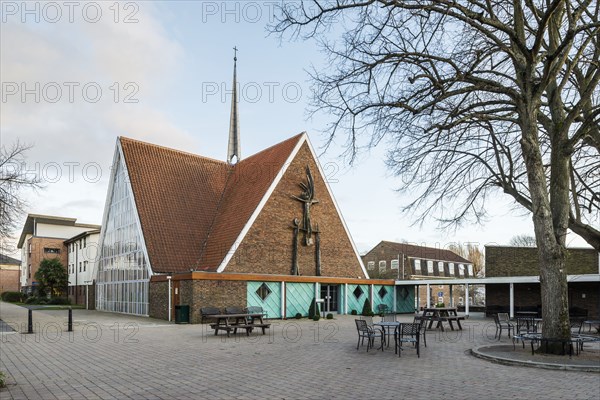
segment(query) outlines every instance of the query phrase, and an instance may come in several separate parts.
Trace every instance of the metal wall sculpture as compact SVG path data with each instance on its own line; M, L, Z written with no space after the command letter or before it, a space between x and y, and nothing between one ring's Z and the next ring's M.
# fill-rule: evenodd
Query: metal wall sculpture
M291 195L291 197L303 203L303 212L301 224L297 217L293 221L292 228L293 232L292 266L291 275L299 275L298 256L298 235L301 230L303 233L303 240L302 242L304 246L310 246L316 243L315 248L316 277L321 275L320 242L320 233L317 223L313 228L311 217L311 206L320 202L315 197L314 180L310 169L307 165L306 169L307 181L298 183L303 190L300 196ZM313 233L315 237L313 240Z

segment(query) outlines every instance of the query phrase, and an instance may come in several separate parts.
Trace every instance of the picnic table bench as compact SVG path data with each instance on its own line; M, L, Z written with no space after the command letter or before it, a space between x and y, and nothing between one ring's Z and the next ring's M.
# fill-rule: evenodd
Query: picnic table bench
M443 322L448 322L452 330L454 330L453 322L456 322L459 330L462 330L462 326L460 321L465 320L465 316L457 316L457 308L439 308L425 308L421 317L421 318L429 321L428 329L432 328L434 322L437 322L436 327L444 331Z
M215 335L217 335L219 330L224 330L229 337L231 330L235 335L238 329L245 329L247 337L255 328L261 328L263 335L266 333L266 329L270 327L270 323L265 323L263 320L263 313L241 313L239 314L220 314L210 315L217 321L210 324L210 327L215 330Z
M200 323L204 323L207 320L214 319L213 315L218 315L222 313L220 309L215 307L203 307L200 309L201 319Z

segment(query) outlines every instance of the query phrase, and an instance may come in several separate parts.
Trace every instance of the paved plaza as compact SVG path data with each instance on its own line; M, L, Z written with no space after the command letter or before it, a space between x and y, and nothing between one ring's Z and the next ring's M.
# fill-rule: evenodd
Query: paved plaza
M34 314L34 334L1 333L0 369L6 373L8 387L0 390L0 399L80 399L84 398L123 399L277 398L282 399L351 398L505 399L509 398L596 399L600 397L600 374L594 373L549 370L497 364L470 356L470 348L495 342L493 322L489 319L473 317L463 323L464 330L444 333L428 331L426 348L422 347L420 359L412 348L407 349L399 359L392 346L383 352L372 350L366 353L366 346L356 350L357 335L352 316L338 316L333 320L322 320L316 323L308 320L273 320L269 334L252 333L249 338L242 334L228 338L222 332L217 337L205 325L170 325L167 321L74 309L74 333L66 332L67 312L35 310ZM0 302L0 319L20 331L26 331L27 309ZM501 343L512 343L505 336ZM410 321L411 317L404 316L400 320Z

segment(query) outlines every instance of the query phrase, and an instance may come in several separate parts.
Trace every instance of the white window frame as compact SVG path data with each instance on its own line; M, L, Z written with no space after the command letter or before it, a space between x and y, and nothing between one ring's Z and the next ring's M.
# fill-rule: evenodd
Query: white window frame
M455 276L455 265L456 264L452 263L447 264L449 265L449 275L451 276Z
M415 259L414 262L415 272L417 275L421 274L421 264L419 259Z
M464 269L464 264L458 264L459 276L464 276L465 268Z
M429 260L427 260L427 269L428 275L433 275L434 271L433 261Z
M380 260L378 264L379 270L379 272L385 272L387 265L387 264L386 260Z
M394 270L398 270L399 268L399 260L397 259L392 259L390 265L390 269Z
M438 261L438 272L439 272L441 276L442 275L444 274L444 263L442 261Z
M474 275L473 270L473 266L472 264L468 264L467 267L468 274L469 276L473 276Z
M367 266L368 270L374 270L375 264L375 262L373 261L368 261Z

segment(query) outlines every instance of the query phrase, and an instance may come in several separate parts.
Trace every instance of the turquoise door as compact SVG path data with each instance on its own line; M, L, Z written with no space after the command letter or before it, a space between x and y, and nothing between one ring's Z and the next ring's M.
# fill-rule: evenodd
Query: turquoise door
M286 318L293 318L298 313L304 316L308 316L308 311L313 298L315 297L315 285L312 283L286 283Z

